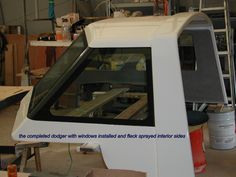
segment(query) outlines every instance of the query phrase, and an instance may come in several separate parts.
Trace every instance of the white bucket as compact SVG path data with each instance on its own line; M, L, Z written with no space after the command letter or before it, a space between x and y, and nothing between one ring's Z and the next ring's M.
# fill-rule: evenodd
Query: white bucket
M208 113L209 119L208 123L210 140L210 144L212 148L217 149L231 149L235 147L235 115L234 110L230 109L226 109L222 112L216 112Z

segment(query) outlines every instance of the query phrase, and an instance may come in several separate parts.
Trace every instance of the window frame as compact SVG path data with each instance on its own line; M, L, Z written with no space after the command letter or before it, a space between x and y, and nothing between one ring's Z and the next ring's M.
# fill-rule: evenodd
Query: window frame
M68 122L83 123L106 124L124 125L143 126L148 126L155 127L154 106L153 88L152 65L152 52L151 47L132 47L135 49L144 48L148 49L148 53L146 57L146 65L147 69L146 70L147 84L148 106L149 110L147 119L143 120L135 120L127 119L129 120L117 119L108 119L98 118L82 117L60 116L53 115L50 111L51 107L55 102L63 93L73 82L77 77L84 69L90 60L86 60L89 55L95 50L101 48L93 48L87 47L83 53L77 58L71 67L65 75L60 82L55 85L54 89L50 90L48 94L46 99L42 100L38 106L41 108L28 113L28 117L33 120L42 121ZM128 49L126 48L119 47L123 49ZM106 48L111 48L110 46ZM106 47L101 47L104 48Z

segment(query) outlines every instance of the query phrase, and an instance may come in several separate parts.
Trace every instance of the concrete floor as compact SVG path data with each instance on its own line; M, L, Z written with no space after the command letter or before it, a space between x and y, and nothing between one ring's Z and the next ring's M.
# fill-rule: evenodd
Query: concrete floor
M195 176L200 177L236 177L236 148L232 150L213 150L209 148L208 133L206 129L205 134L206 154L207 166L206 171L202 174ZM61 176L65 176L70 166L70 160L68 150L68 145L64 144L50 143L49 147L41 149L41 158L43 171L49 172L53 174L57 174ZM72 159L73 158L71 170L68 174L73 175L80 177L84 176L91 168L106 168L102 158L101 154L97 153L87 153L89 154L78 153L76 150L77 145L72 143L71 148ZM0 144L3 144L7 145L16 143L11 139L10 133L14 122L15 116L18 107L19 106L15 105L0 111ZM35 169L34 158L28 161L26 172L33 172Z

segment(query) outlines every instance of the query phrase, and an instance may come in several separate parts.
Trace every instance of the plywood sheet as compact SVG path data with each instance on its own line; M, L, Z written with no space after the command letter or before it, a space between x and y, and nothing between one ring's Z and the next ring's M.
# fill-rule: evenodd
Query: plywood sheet
M9 86L13 86L14 84L14 45L12 44L8 44L7 47L7 49L5 53L5 80L4 78L5 82L5 85Z

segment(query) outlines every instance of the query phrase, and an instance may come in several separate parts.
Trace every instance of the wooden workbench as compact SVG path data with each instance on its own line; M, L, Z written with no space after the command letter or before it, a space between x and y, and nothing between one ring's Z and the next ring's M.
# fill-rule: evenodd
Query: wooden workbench
M0 109L1 109L8 106L13 103L21 100L30 89L31 91L32 87L30 86L0 86Z

